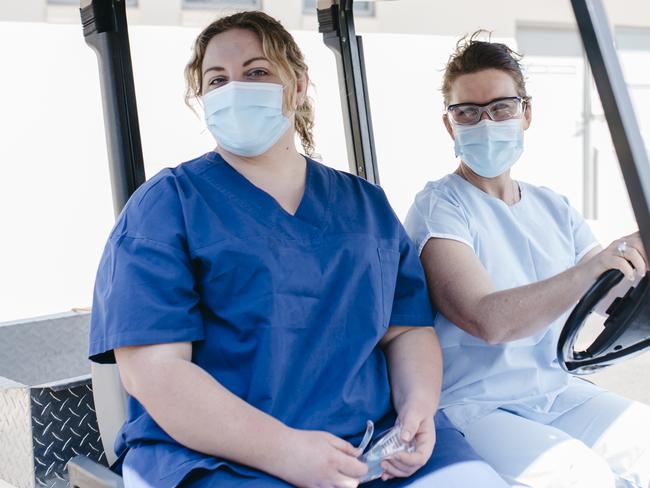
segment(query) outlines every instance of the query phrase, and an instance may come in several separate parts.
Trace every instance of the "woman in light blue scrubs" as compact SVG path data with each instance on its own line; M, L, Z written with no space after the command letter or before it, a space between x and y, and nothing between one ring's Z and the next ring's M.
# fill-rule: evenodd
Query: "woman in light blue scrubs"
M522 154L524 131L531 125L532 109L516 54L503 44L479 41L476 35L459 43L447 66L442 89L447 113L442 117L461 163L455 172L429 184L417 195L404 225L420 251L434 305L442 312L435 319L444 359L443 390L439 407L464 434L472 447L513 485L536 487L650 487L650 407L602 390L591 383L571 377L558 366L556 355L557 338L569 310L604 271L617 267L630 279L645 275L647 259L638 234L628 235L602 250L582 217L570 205L567 199L547 189L511 179L509 170Z
M129 414L115 444L126 487L356 486L368 469L356 448L370 419L379 433L400 422L402 441L414 443L414 452L403 452L382 464L387 486L502 487L505 482L469 448L443 414L435 417L441 381L440 351L433 325L433 315L418 255L380 188L354 176L328 168L296 152L296 131L308 155L312 150L313 111L307 95L308 69L292 37L277 21L260 12L246 12L219 19L200 33L186 71L189 96L201 99L208 128L218 141L217 149L152 177L129 200L108 240L97 274L91 326L90 357L99 362L117 361L124 386L129 394Z

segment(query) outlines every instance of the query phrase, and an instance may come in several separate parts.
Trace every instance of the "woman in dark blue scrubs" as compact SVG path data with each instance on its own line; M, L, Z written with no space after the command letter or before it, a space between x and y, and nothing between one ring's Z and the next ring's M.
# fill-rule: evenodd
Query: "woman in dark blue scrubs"
M402 452L382 465L392 486L506 486L467 446L443 415L434 418L440 390L441 358L422 270L415 250L380 188L354 176L331 169L297 153L294 140L297 131L308 155L312 150L313 111L307 95L308 69L292 37L277 21L257 11L222 18L206 28L196 40L194 55L186 69L189 96L201 98L208 127L218 142L217 149L147 180L128 202L108 240L97 275L92 316L90 357L99 362L117 361L129 399L129 417L116 440L126 487L225 486L356 486L367 470L356 448L370 419L379 432L401 422L403 440L415 442L415 452Z

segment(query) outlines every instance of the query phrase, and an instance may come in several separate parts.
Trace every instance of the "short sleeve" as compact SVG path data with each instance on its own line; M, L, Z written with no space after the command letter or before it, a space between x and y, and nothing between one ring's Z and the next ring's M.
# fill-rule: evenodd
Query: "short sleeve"
M588 224L579 212L572 207L566 199L565 200L569 209L569 217L574 244L575 258L575 265L590 251L599 245L599 243L593 234Z
M406 217L404 225L408 234L415 244L419 256L430 238L441 238L454 240L464 243L474 250L473 242L468 221L462 209L454 203L445 199L443 195L433 191L425 190L418 194Z
M188 342L202 340L204 336L202 319L199 307L199 299L189 252L180 245L184 227L177 195L170 194L158 185L157 189L138 201L131 200L120 217L104 249L96 277L91 318L89 354L91 360L103 363L115 361L113 350L120 347L176 342Z
M417 326L433 326L435 314L430 301L424 273L416 248L400 223L399 261L392 309L389 324L394 325Z

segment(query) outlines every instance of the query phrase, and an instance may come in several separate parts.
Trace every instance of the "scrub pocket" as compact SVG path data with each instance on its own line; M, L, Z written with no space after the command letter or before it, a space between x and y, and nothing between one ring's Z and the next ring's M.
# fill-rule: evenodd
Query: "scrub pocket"
M396 251L382 248L378 248L378 253L380 265L381 287L382 326L386 328L390 325L389 323L392 311L400 258L400 253Z

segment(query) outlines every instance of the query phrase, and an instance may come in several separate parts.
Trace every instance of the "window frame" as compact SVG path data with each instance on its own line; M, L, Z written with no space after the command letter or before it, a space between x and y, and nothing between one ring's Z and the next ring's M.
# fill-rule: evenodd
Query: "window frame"
M376 15L375 2L367 1L360 1L354 3L354 15L361 17L375 17ZM317 0L302 0L302 11L303 15L316 15L316 10ZM313 3L313 6L310 4Z
M260 10L262 9L262 0L182 0L182 10L205 10L225 8Z
M79 0L46 0L46 3L48 6L53 5L60 6L58 5L65 6L74 6L79 7ZM129 8L138 8L138 0L125 0L126 6Z

